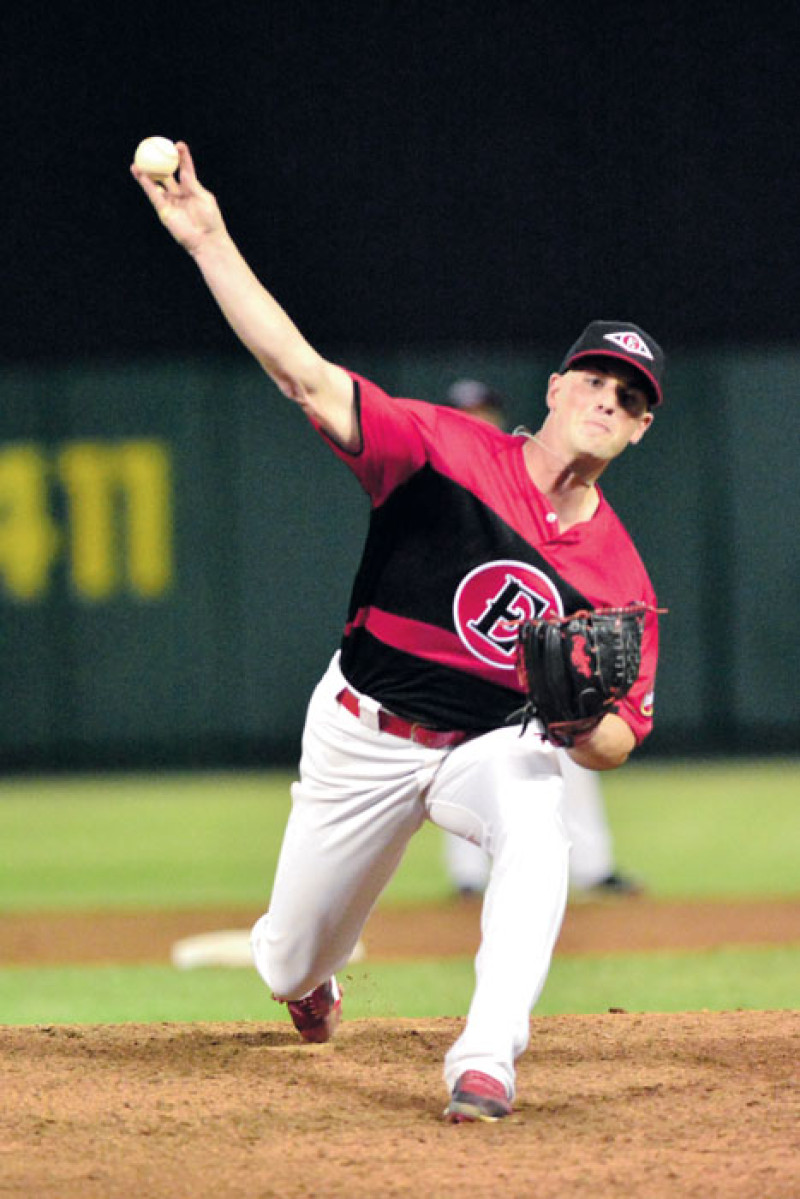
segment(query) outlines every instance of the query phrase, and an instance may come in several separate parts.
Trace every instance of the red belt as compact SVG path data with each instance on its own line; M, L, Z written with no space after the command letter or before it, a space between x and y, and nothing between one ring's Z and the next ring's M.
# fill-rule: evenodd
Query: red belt
M476 735L466 731L440 731L427 728L417 723L406 720L380 707L377 711L377 723L379 730L403 738L408 739L427 748L439 749L456 746ZM337 701L347 710L361 720L362 716L361 704L357 694L346 686L337 696Z

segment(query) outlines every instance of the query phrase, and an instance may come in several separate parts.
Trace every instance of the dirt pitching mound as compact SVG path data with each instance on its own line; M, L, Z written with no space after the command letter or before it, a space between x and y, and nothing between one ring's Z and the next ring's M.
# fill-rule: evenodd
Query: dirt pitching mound
M662 1196L779 1199L800 1194L799 1100L800 1016L794 1012L658 1015L620 1013L533 1019L531 1048L520 1061L515 1116L494 1125L448 1126L440 1118L446 1099L441 1073L443 1056L462 1028L462 1020L346 1021L330 1046L303 1046L288 1023L0 1028L0 1194L75 1199L282 1197L467 1197ZM673 904L639 900L569 907L557 954L714 947L727 944L791 943L800 940L800 903ZM247 928L259 912L231 910L10 914L0 917L0 958L19 963L168 960L175 940L214 929ZM369 958L473 953L478 942L479 903L454 903L433 909L378 909L364 931Z
M71 1026L0 1029L3 1078L0 1130L0 1189L3 1195L88 1199L256 1196L314 1197L453 1196L669 1196L784 1197L800 1193L798 1073L800 1018L796 1012L735 1012L710 1015L614 1014L533 1019L531 1047L519 1064L519 1090L513 1117L493 1125L447 1126L440 1117L446 1098L441 1076L442 1057L462 1026L457 1019L345 1022L334 1042L325 1046L302 1045L287 1024Z

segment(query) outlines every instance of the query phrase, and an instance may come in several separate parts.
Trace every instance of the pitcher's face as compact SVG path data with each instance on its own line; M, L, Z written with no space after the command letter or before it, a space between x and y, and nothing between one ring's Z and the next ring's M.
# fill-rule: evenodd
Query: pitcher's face
M623 364L610 360L602 365L586 363L550 378L547 399L550 415L548 422L549 434L557 436L562 454L569 458L589 456L603 462L611 461L629 445L638 443L653 420L653 414L649 411L647 391L638 384L635 370L627 370Z

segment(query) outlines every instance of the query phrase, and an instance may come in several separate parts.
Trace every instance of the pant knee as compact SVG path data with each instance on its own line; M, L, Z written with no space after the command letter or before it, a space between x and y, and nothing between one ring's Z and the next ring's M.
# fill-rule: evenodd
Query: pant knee
M296 999L308 993L320 980L316 976L313 962L298 946L277 945L270 939L268 929L268 916L264 915L256 922L251 933L251 945L254 963L259 974L277 999Z

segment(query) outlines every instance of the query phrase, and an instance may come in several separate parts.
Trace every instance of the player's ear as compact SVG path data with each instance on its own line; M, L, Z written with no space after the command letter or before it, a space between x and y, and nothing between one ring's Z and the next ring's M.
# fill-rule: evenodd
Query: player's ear
M648 428L652 425L654 418L654 412L648 411L640 418L636 429L630 439L630 444L638 444L644 436Z
M547 407L551 410L554 408L560 387L564 376L554 371L549 377L546 398Z

